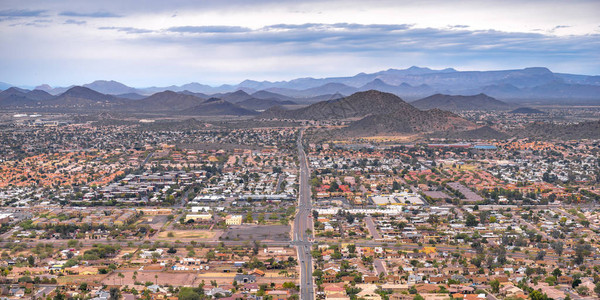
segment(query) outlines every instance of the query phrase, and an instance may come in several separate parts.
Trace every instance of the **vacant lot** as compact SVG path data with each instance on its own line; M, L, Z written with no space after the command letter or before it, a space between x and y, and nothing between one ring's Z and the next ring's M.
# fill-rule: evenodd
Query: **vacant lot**
M201 230L174 230L172 231L164 231L159 233L158 236L159 239L204 239L206 240L215 238L216 233L215 231Z
M135 270L119 270L111 274L102 281L103 284L110 285L124 285L133 286L136 281L143 283L148 282L157 283L160 285L166 285L168 284L176 286L191 286L196 278L196 274L190 273L176 273L160 271L137 271L137 275L135 274ZM122 273L124 277L119 277L117 273ZM136 279L133 279L134 275Z
M83 282L90 283L96 282L100 282L108 276L106 275L99 274L97 275L71 275L61 276L57 277L57 280L58 284L78 284Z
M230 227L227 231L221 238L223 240L254 240L263 241L267 240L274 241L288 241L291 239L289 238L290 226L288 225L240 225Z

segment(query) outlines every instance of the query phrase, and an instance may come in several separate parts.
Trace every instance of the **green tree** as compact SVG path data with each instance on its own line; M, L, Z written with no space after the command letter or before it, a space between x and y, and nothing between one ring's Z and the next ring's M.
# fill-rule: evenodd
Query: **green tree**
M110 289L109 292L110 295L109 300L117 300L121 298L121 293L119 289L115 287L114 287Z
M28 263L30 266L34 266L35 262L35 258L31 255L27 258Z
M466 222L466 226L473 227L477 226L479 222L478 222L476 217L473 215L469 213L467 215Z
M496 294L500 292L499 291L500 284L499 280L495 279L495 280L490 281L490 285L492 289L492 293Z
M187 287L181 287L179 292L178 294L178 298L181 300L198 300L202 299L201 295L194 291L194 289Z

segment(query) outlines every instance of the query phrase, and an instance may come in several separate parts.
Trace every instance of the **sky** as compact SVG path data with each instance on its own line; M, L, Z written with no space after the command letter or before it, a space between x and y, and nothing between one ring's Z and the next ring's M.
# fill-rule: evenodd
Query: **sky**
M455 1L451 0L337 1L238 1L146 0L142 1L114 0L93 1L71 0L1 0L0 5L0 81L22 86L45 84L60 86L89 83L95 80L114 80L136 87L179 85L192 82L214 85L238 83L246 79L276 81L304 77L350 76L362 72L370 73L391 68L400 69L416 66L438 69L453 68L460 70L492 70L546 67L555 72L594 75L600 74L600 0L581 0L561 1L551 0Z

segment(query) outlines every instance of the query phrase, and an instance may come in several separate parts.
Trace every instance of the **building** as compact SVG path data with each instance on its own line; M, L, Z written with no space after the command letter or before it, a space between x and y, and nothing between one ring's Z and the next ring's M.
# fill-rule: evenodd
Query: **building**
M228 215L227 217L226 215L225 221L226 225L241 225L242 223L242 216L240 215Z
M210 214L187 214L185 218L185 222L192 220L195 222L208 222L212 220L212 215Z

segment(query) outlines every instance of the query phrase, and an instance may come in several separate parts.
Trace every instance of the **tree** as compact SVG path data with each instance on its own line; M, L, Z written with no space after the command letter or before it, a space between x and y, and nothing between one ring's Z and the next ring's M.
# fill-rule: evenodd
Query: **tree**
M54 296L53 300L64 300L65 298L64 294L63 294L59 291L56 292L58 293Z
M80 284L79 289L80 291L85 292L86 292L88 288L88 284L85 282L84 282Z
M424 298L420 295L418 294L414 296L413 299L414 300L424 300Z
M590 256L591 252L591 246L588 244L580 244L575 247L575 256L574 263L577 264L583 264L585 257Z
M546 252L542 250L538 252L536 256L536 260L539 261L545 260L544 259L544 258L546 254Z
M120 299L121 295L119 288L114 287L110 289L109 294L110 292L110 296L109 300L116 300Z
M199 300L201 299L201 295L194 291L194 289L187 287L181 287L179 292L178 294L178 298L181 300Z
M495 280L490 281L490 285L492 289L492 293L496 294L500 292L499 291L500 284L499 280L495 279Z
M466 226L473 227L477 226L478 224L477 218L473 215L469 213L467 215L466 222Z
M288 289L296 289L297 287L295 283L291 282L284 282L282 286L283 288Z
M351 254L355 254L356 252L356 246L355 244L351 244L347 246L348 252Z
M562 271L558 268L557 268L552 271L552 275L556 277L557 278L561 276L562 275Z
M245 219L246 219L245 222L246 223L253 223L253 217L251 212L249 212L251 211L247 212Z
M67 244L69 248L73 248L77 247L78 243L78 241L76 240L69 240L67 243Z
M554 250L557 255L561 256L561 255L563 252L564 245L563 242L559 241L554 241L556 242L552 242L551 246L553 250Z
M413 284L408 290L410 294L417 294L417 291L415 286Z
M549 300L548 296L546 294L536 290L533 290L530 294L529 296L531 300Z
M35 258L31 255L27 258L28 263L30 266L34 266L35 262Z
M594 292L600 296L600 281L596 283L594 290Z

